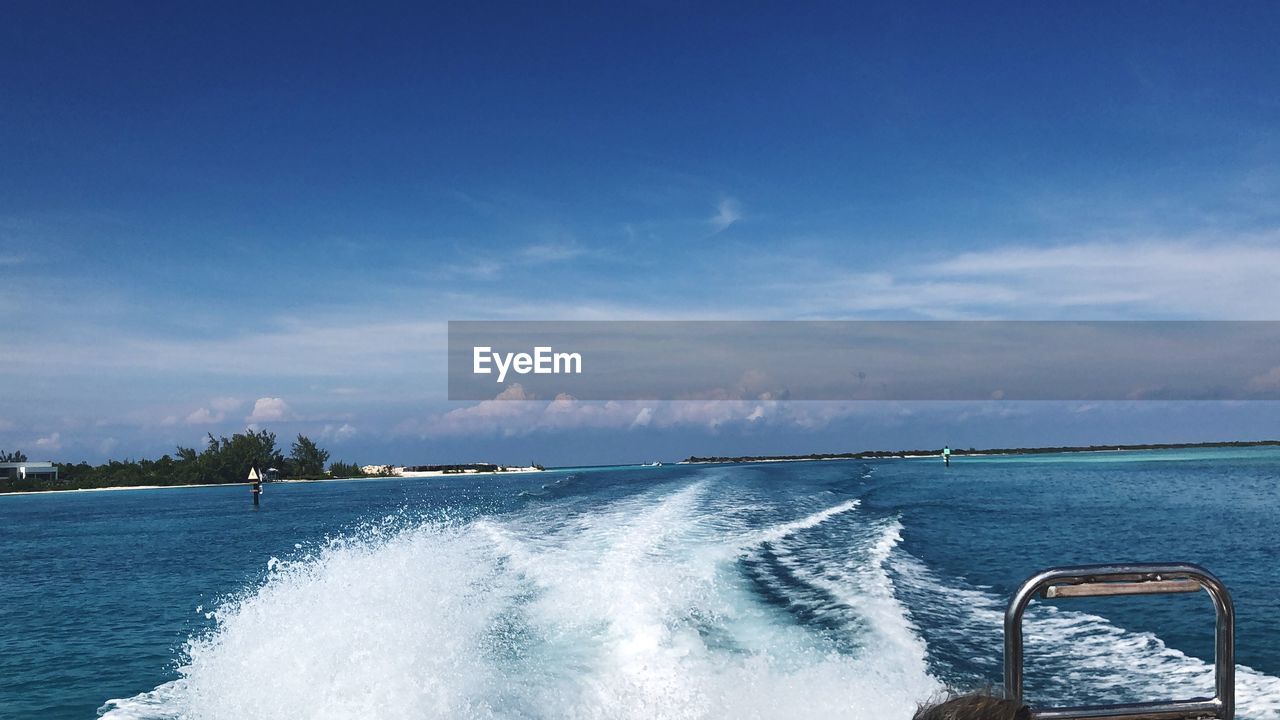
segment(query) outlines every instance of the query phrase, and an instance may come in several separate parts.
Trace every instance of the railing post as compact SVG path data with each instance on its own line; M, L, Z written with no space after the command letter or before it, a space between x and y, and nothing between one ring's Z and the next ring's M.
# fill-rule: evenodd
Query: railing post
M1022 626L1023 615L1034 596L1051 594L1056 587L1064 590L1057 596L1147 595L1177 593L1203 589L1209 593L1215 605L1215 697L1140 703L1136 704L1033 709L1033 717L1039 720L1139 720L1145 718L1175 720L1210 717L1226 720L1234 720L1235 705L1234 608L1229 592L1220 580L1202 567L1187 563L1110 565L1050 568L1029 577L1009 601L1004 620L1004 692L1008 699L1024 704L1024 640Z

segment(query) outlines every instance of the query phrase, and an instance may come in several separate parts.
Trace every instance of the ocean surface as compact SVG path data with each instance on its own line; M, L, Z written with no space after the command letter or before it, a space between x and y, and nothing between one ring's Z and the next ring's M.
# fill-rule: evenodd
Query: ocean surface
M1001 675L1001 614L1011 592L1031 573L1046 566L1119 561L1190 561L1205 565L1228 584L1237 605L1238 718L1280 719L1280 454L1275 448L957 459L949 469L933 459L574 469L519 476L375 480L269 485L257 510L244 486L0 497L0 718L868 718L908 718L916 703L944 689L998 683ZM1212 694L1213 605L1203 593L1162 598L1054 601L1034 604L1027 617L1028 697L1039 704L1147 700Z

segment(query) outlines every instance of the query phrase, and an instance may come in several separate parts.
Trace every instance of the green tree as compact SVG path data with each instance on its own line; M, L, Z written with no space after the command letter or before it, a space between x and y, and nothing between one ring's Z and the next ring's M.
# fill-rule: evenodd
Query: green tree
M282 468L285 460L275 445L275 435L266 430L256 431L251 430L244 433L235 433L231 438L208 435L205 449L194 459L196 467L194 475L201 483L221 483L244 482L251 468ZM178 447L180 465L190 464L192 449ZM184 476L191 472L184 468Z
M329 457L329 452L321 448L308 438L300 434L292 445L290 459L291 470L293 475L311 477L322 475Z
M366 475L358 463L348 463L340 461L336 461L330 465L329 474L335 478L340 478L365 477Z
M0 462L26 462L28 459L26 455L21 451L6 452L0 451Z

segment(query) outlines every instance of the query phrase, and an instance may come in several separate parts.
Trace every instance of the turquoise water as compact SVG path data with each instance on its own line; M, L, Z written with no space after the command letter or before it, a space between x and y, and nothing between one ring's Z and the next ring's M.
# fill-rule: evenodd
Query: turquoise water
M1239 717L1280 719L1280 451L1264 449L957 459L949 469L932 459L571 470L505 477L354 481L270 486L256 511L244 487L0 496L0 718L551 718L908 717L915 703L943 687L999 682L1001 612L1009 594L1030 572L1051 564L1188 560L1206 565L1228 583L1238 607ZM1212 609L1206 596L1069 602L1033 606L1028 618L1028 695L1039 702L1125 701L1211 693Z

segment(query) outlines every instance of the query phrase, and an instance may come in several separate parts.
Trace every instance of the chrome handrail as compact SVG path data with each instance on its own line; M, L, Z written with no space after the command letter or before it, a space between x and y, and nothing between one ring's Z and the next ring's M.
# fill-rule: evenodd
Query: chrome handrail
M1030 602L1037 594L1044 598L1131 595L1147 595L1207 591L1213 600L1216 612L1215 641L1215 697L1126 704L1032 709L1032 717L1038 720L1187 720L1207 718L1235 720L1234 606L1225 585L1211 573L1197 565L1185 563L1166 564L1121 564L1050 568L1028 578L1009 602L1004 621L1004 689L1006 698L1023 703L1023 644L1022 617Z

